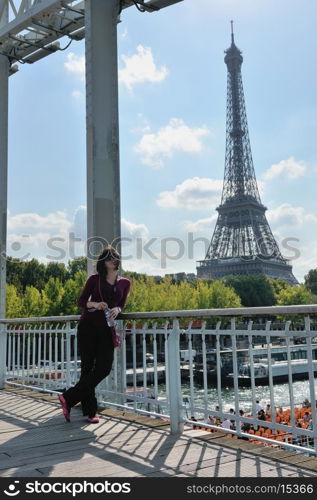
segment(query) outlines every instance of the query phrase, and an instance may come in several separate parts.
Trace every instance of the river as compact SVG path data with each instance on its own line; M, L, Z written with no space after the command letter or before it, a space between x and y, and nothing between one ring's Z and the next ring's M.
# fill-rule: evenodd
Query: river
M290 405L289 383L281 383L279 384L274 384L274 405L286 407ZM301 404L306 397L311 400L310 396L309 381L306 380L293 381L294 404ZM239 387L239 408L248 411L252 410L252 391L250 387ZM224 411L234 408L234 391L232 387L227 387L222 389L221 396ZM271 404L269 386L262 385L255 388L256 399L259 399L262 405ZM195 408L204 408L204 390L201 385L195 384L194 392ZM215 406L219 404L218 401L217 388L213 386L208 386L208 407L210 410L215 409ZM182 396L190 396L190 384L182 382ZM158 388L160 396L166 397L165 386L161 384ZM317 399L317 378L315 378L315 399Z

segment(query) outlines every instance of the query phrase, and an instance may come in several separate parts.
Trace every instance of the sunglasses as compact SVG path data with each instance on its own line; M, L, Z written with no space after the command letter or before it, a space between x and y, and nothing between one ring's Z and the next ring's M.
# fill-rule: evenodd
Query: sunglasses
M103 259L106 261L119 261L121 260L117 257L113 257L112 255L110 255L105 258Z

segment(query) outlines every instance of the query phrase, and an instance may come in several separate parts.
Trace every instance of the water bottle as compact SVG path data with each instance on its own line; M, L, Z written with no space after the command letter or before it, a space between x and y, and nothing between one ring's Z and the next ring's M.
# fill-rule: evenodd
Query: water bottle
M115 326L115 321L113 317L111 315L109 307L104 310L104 313L108 326L111 327Z

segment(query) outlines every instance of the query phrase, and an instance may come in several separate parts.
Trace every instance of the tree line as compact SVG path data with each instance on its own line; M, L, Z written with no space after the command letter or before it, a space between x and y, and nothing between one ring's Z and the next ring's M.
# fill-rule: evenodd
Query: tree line
M177 282L169 276L159 279L143 274L123 270L122 275L132 280L132 287L124 312L202 309L211 308L244 307L300 304L309 304L317 302L317 269L309 272L303 285L291 286L282 280L272 280L263 275L251 276L229 276L221 280L203 280L199 279L192 282L184 281ZM6 314L8 318L21 317L80 314L77 304L77 300L87 278L86 258L82 257L68 262L68 264L51 262L45 265L34 259L27 261L11 258L7 262L7 289Z

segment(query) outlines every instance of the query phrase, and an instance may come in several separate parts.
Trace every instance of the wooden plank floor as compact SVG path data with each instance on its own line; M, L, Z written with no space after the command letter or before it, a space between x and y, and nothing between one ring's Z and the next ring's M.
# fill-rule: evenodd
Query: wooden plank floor
M0 392L0 477L60 477L64 476L117 477L145 476L166 477L180 476L185 477L308 477L317 475L317 460L290 452L252 444L243 440L236 440L224 437L219 433L206 433L198 430L187 430L180 436L170 436L168 425L162 421L113 410L104 410L99 424L87 424L79 408L72 409L72 422L68 425L64 420L55 397L24 390L8 387Z

